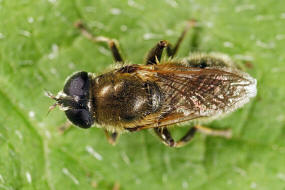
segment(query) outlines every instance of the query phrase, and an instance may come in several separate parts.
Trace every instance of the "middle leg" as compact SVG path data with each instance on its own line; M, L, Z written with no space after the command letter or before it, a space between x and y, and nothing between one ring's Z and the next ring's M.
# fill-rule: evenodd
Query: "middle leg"
M168 42L164 40L157 43L156 46L151 49L147 55L145 63L148 65L151 65L156 64L160 61L163 50L166 46L167 55L172 58L175 56L181 44L185 37L185 36L190 29L196 26L196 21L192 19L193 20L188 21L187 24L184 29L177 41L173 48L169 42Z

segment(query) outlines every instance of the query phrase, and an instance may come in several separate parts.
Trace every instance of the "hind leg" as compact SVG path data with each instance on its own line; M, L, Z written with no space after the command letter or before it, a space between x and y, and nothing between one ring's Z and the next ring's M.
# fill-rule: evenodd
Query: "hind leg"
M184 146L192 140L197 131L203 133L207 135L224 137L225 138L231 138L231 130L227 129L223 130L218 130L205 127L198 125L195 126L190 128L186 133L180 140L176 141L173 138L171 134L167 128L166 127L162 128L154 128L155 133L156 133L162 142L163 143L168 146L171 147L180 147Z

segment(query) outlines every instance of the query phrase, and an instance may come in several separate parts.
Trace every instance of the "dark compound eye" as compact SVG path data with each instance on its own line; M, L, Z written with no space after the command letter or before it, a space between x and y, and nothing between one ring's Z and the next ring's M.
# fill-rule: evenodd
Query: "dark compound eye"
M61 99L63 106L69 107L69 109L65 111L65 113L67 117L73 124L78 126L82 128L89 128L94 122L92 115L89 110L88 106L89 96L89 87L90 83L89 79L88 74L87 72L78 72L69 78L64 87L64 88L63 92L70 98Z
M76 73L72 76L69 78L64 87L64 88L63 92L68 95L71 96L78 96L82 97L83 96L87 96L89 92L89 80L88 73L86 72L79 72L77 73Z
M71 109L66 111L65 112L65 113L67 117L73 124L82 128L87 128L91 127L94 122L94 121L91 114L88 110L84 109Z

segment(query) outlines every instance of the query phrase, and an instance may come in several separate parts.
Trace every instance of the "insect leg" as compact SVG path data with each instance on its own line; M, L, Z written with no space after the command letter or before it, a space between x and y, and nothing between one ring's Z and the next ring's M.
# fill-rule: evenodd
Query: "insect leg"
M181 147L191 141L194 136L196 132L197 131L195 127L193 127L188 130L188 132L178 141L174 141L174 140L171 135L167 128L154 128L154 130L159 137L165 145L172 147Z
M187 144L193 137L196 132L200 132L205 134L208 135L215 136L219 136L227 138L231 138L232 134L231 135L231 130L228 129L224 130L219 130L213 129L198 125L196 125L188 130L188 131L180 140L175 143L175 147L181 147Z
M60 126L58 130L60 134L63 134L67 132L71 129L72 124L68 121L66 122L62 125Z
M110 134L106 129L105 131L104 129L105 135L108 141L111 145L115 145L116 144L116 140L117 140L119 135L117 134L119 133L114 132Z
M195 27L193 29L193 33L191 37L190 46L190 52L197 52L199 49L200 39L202 28L200 25L195 25Z
M167 49L167 55L172 58L175 56L178 50L180 45L184 39L185 37L185 36L190 29L196 26L196 20L192 19L193 20L189 20L183 31L177 41L174 47L173 48L171 44L168 44L166 51Z
M226 138L230 138L232 137L232 133L231 129L227 129L221 130L208 128L203 126L197 125L195 126L194 126L197 130L198 131L204 134L214 136L218 136Z
M174 47L173 49L172 46L172 45L166 41L164 40L157 43L156 46L151 49L148 54L146 58L146 64L149 65L157 64L160 61L163 50L166 46L167 50L167 55L170 57L174 57L178 50L180 45L189 29L194 27L196 23L196 21L194 20L190 20L187 24L185 28L179 38Z
M170 133L166 127L162 128L154 128L154 131L158 136L162 142L163 143L168 146L173 147L175 146L175 142Z
M113 57L116 62L124 62L122 57L119 51L118 46L115 41L115 40L107 38L107 37L102 36L98 36L96 37L91 34L87 29L84 24L80 21L79 21L75 23L75 27L78 28L85 37L93 42L97 43L98 42L102 42L107 43L112 53Z
M161 41L157 43L156 46L151 49L147 55L146 60L146 65L151 65L156 64L160 61L163 50L167 45L169 43L166 41Z
M230 138L231 136L231 131L227 129L228 130L218 130L212 129L197 125L189 129L188 131L179 141L175 141L172 137L170 133L167 128L154 128L154 130L155 132L165 145L172 147L181 147L185 145L190 142L193 138L197 131L203 133L207 135L217 136L221 136L226 138Z

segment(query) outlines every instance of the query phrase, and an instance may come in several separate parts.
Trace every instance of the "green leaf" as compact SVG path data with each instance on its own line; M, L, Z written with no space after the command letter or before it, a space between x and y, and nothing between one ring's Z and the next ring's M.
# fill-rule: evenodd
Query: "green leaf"
M120 185L121 189L190 189L195 190L206 189L255 189L264 190L268 189L285 190L285 57L285 18L285 1L212 1L208 0L194 1L180 1L172 0L147 2L142 0L114 1L87 1L73 0L69 1L49 0L0 0L0 163L0 189L51 189L112 189L115 183ZM74 22L80 19L84 21L95 35L101 35L117 39L124 55L130 63L141 63L147 51L158 41L164 39L174 43L185 25L186 20L194 18L201 22L200 50L204 52L221 52L229 55L258 81L258 96L244 107L225 118L208 124L211 127L232 128L234 134L231 140L198 134L190 144L180 149L169 148L160 143L157 138L147 131L122 135L119 140L118 145L114 147L108 144L101 129L95 128L84 130L73 127L62 135L58 128L67 121L64 113L56 109L47 116L48 107L54 102L43 95L45 89L55 93L62 89L66 77L79 70L101 73L113 63L111 55L106 46L92 43L81 35L73 26ZM188 55L191 31L177 56L181 58ZM251 62L252 67L245 67L243 62Z

